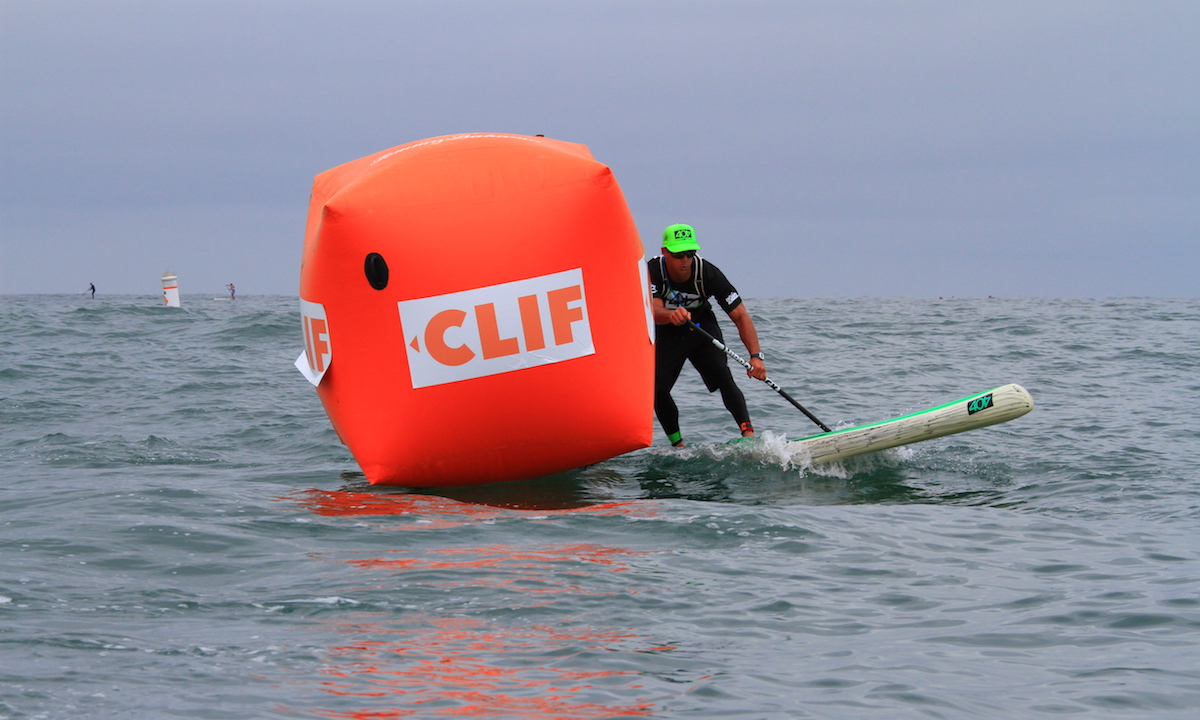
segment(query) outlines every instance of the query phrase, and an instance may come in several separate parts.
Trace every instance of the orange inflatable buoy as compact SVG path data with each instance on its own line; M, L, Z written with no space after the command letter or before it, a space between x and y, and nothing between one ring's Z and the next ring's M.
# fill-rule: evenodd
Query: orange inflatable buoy
M498 134L465 134L434 138L395 147L320 173L313 184L301 268L300 299L305 348L296 365L315 386L334 428L372 483L415 487L468 485L539 477L607 459L651 444L653 411L653 335L642 246L632 216L610 169L594 160L585 146L539 137Z

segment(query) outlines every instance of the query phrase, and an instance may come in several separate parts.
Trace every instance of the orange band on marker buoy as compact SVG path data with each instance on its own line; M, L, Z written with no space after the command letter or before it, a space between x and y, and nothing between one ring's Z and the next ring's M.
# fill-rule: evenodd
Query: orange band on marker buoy
M469 134L434 138L397 147L328 170L315 178L302 257L300 290L306 353L296 364L314 385L336 430L372 483L412 486L454 486L533 478L593 463L651 444L653 413L653 329L649 317L642 245L626 202L608 167L594 160L585 146L543 138L498 134Z

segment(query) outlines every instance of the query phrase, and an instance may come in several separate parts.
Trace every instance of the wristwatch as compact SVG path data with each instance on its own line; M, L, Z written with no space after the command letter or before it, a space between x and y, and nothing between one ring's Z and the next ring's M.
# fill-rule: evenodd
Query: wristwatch
M765 361L765 355L761 352L756 353L752 353L749 358L753 359L756 358Z

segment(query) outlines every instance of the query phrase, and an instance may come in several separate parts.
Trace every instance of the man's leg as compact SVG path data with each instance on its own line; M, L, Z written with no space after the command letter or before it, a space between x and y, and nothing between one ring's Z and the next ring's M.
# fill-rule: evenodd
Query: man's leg
M679 413L678 408L671 395L671 390L677 379L687 356L685 343L681 340L673 340L665 339L660 336L656 344L656 355L654 409L659 422L672 445L683 446L679 423Z
M728 381L720 386L721 395L725 406L734 418L743 437L754 437L754 432L744 395L730 374Z
M736 383L728 366L728 360L724 353L711 344L707 344L694 352L689 359L700 373L709 392L720 391L724 405L734 418L743 437L754 437L754 432L744 395Z

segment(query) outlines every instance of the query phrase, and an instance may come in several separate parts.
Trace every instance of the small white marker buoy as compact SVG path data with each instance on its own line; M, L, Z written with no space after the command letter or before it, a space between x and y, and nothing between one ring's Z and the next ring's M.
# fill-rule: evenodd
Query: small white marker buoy
M170 307L181 307L177 280L177 276L167 270L162 277L163 297L164 305Z

